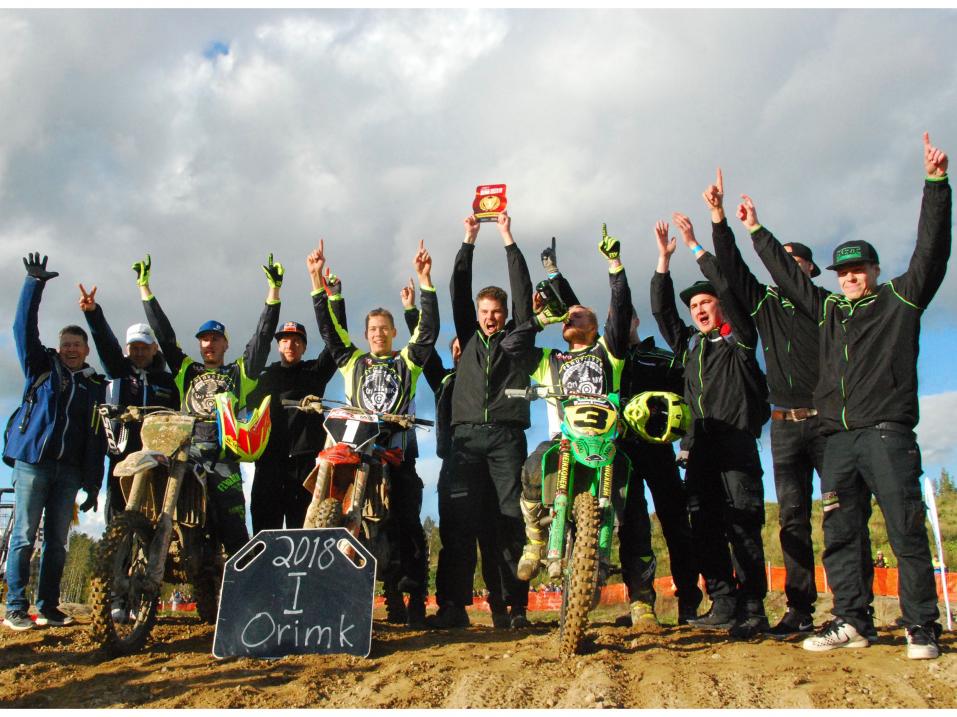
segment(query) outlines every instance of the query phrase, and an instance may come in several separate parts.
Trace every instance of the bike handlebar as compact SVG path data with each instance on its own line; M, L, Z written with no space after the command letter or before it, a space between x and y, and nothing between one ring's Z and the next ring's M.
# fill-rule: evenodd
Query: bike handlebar
M343 404L338 408L363 415L375 416L383 421L395 423L408 428L414 425L429 426L435 426L434 421L418 418L410 414L401 414L379 413ZM283 407L311 413L321 414L328 408L332 408L325 403L342 403L314 396L307 396L300 400L282 399Z

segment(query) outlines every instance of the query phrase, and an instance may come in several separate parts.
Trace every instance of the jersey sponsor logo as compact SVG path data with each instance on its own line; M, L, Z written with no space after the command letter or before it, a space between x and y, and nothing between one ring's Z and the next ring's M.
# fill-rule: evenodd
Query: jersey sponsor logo
M573 392L601 394L605 394L604 368L603 363L599 357L591 354L577 356L560 364L558 373L560 382L566 391Z
M233 381L228 374L207 372L198 375L191 380L185 399L185 407L188 413L199 416L208 417L216 414L215 398L216 393L233 392Z
M359 397L362 407L375 412L386 412L394 409L400 395L402 384L401 380L391 363L381 363L368 360L364 362L364 369L359 381Z

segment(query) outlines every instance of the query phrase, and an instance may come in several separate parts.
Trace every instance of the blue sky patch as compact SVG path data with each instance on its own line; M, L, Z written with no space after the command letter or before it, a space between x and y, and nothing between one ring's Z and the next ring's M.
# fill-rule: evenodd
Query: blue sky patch
M214 41L209 44L203 53L204 57L211 60L215 59L219 55L229 55L229 45L225 43L217 41Z

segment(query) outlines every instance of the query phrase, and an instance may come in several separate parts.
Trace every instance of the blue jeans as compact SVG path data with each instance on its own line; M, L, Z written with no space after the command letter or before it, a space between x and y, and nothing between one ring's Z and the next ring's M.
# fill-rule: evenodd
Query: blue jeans
M66 548L75 499L81 484L81 475L79 467L67 466L51 460L45 460L38 464L31 464L17 460L12 477L15 494L15 510L6 575L8 589L6 611L20 610L27 611L31 603L25 592L30 579L30 565L41 517L45 514L43 526L43 541L37 588L37 609L41 612L58 606L61 580L66 558Z

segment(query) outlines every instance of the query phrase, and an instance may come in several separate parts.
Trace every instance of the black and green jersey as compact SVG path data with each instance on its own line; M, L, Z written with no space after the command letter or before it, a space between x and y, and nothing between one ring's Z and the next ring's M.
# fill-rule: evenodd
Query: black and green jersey
M407 413L414 397L417 379L430 355L437 337L439 324L438 304L434 289L422 288L421 293L422 310L419 321L407 345L402 349L385 356L378 356L354 346L347 332L329 309L329 302L342 301L341 296L327 297L325 292L315 292L313 297L317 320L323 337L343 375L347 400L350 404L373 412Z
M239 409L245 408L248 395L255 387L259 376L265 366L278 322L280 307L280 302L267 303L261 313L256 332L247 344L243 356L235 361L213 369L207 369L202 362L196 362L182 351L169 321L154 296L144 302L145 313L173 375L179 393L181 410L205 420L212 420L216 413L214 397L218 393L228 392L237 397Z
M854 301L816 286L799 269L788 253L766 228L760 226L753 234L754 247L775 281L799 309L817 322L820 342L820 376L814 392L814 407L818 410L823 428L828 433L869 427L886 421L914 427L919 419L917 363L921 316L943 281L951 249L952 191L946 177L939 180L927 179L924 188L915 248L906 272L879 286L874 293Z

